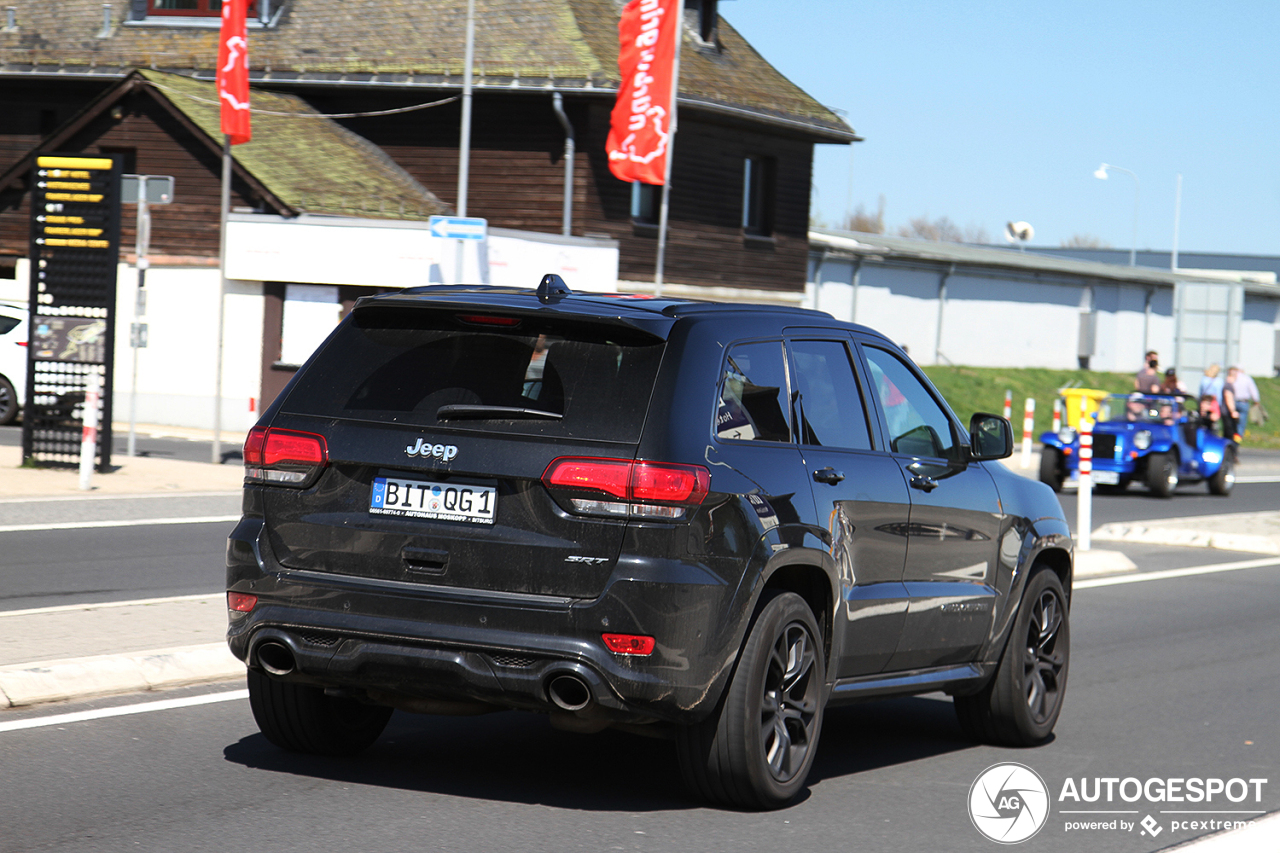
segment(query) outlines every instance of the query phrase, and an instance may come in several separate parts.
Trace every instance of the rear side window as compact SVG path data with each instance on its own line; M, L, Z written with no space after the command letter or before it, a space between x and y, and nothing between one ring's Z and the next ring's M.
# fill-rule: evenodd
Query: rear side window
M797 398L797 430L802 444L850 449L872 449L869 427L860 391L845 344L838 341L818 341L800 340L791 342Z
M296 384L281 408L286 412L432 427L444 426L485 431L633 442L638 441L664 347L661 341L582 323L511 319L508 326L485 323L480 315L465 319L455 313L401 308L369 308L356 311L321 351Z
M0 315L0 335L6 334L18 326L21 322L19 318L6 315Z
M782 341L739 344L730 348L721 382L721 392L716 417L716 435L722 439L788 442L791 438L787 413L789 409Z

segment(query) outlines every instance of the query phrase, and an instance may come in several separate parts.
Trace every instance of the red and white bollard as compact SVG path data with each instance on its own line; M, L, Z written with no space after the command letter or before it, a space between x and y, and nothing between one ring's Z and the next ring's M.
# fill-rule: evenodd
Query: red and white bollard
M82 436L79 464L79 488L83 490L91 490L91 474L94 466L98 436L98 412L101 389L101 378L94 372L88 376L84 406Z
M1007 420L1011 420L1012 414L1012 391L1006 389L1003 412L1003 417Z
M1063 402L1061 398L1054 399L1052 423L1051 429L1055 434L1061 431Z
M1025 402L1024 413L1021 459L1021 467L1025 469L1030 467L1031 463L1032 443L1032 436L1034 428L1035 404L1035 398L1027 398Z
M1077 512L1077 551L1089 551L1091 547L1091 528L1092 466L1093 422L1087 410L1087 399L1082 395L1081 404L1080 429L1079 433L1080 445L1078 465L1079 470Z

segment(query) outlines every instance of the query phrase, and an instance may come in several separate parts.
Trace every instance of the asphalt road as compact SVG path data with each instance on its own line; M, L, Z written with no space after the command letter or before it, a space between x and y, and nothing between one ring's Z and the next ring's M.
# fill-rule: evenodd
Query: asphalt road
M150 598L221 591L224 587L226 539L239 514L240 496L235 492L202 496L127 497L44 500L0 500L0 579L0 610ZM191 519L219 518L215 522L188 523Z
M229 845L249 845L259 852L316 849L487 851L674 851L879 850L982 851L996 849L972 825L967 808L970 786L982 771L997 762L1022 762L1044 777L1053 804L1047 823L1026 849L1049 851L1154 851L1205 832L1171 828L1170 820L1237 818L1241 815L1170 815L1161 810L1280 810L1280 742L1275 737L1275 708L1280 705L1280 622L1273 617L1280 598L1280 569L1273 567L1077 590L1072 610L1072 660L1066 705L1052 742L1021 751L975 746L962 738L948 699L938 696L872 702L830 712L808 789L796 806L774 813L750 814L705 808L684 795L670 743L612 732L578 736L554 731L541 716L511 712L472 718L418 717L397 712L387 733L368 753L347 760L301 757L278 751L258 734L247 703L231 685L3 714L0 722L54 716L45 727L0 733L7 794L0 801L0 851L225 851ZM1161 834L1114 830L1066 831L1067 810L1109 806L1058 800L1066 781L1098 778L1266 778L1260 801L1176 805L1146 801L1109 803L1130 824L1152 815ZM233 700L77 723L55 718L68 712L218 692Z
M139 433L134 440L138 455L143 456L201 462L210 462L213 442L172 437L153 437ZM0 427L0 446L22 446L21 422ZM241 464L242 449L238 441L233 437L228 441L222 441L221 454L224 464ZM113 460L117 457L124 458L127 451L128 430L113 433Z

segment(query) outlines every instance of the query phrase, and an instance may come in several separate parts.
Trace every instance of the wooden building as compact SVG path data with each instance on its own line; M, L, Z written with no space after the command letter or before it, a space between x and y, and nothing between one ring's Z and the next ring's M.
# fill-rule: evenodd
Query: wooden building
M371 5L339 0L254 0L248 34L254 141L234 148L233 209L289 217L322 215L412 221L455 210L457 190L466 3L461 0L393 0ZM218 0L138 0L106 6L93 0L14 0L0 26L0 278L12 278L28 247L30 163L42 151L122 154L127 172L175 176L175 201L155 214L151 245L153 266L216 272L219 252L220 140L213 83L219 25ZM619 289L642 291L654 286L658 189L620 182L608 171L604 145L617 87L617 26L623 0L477 0L468 215L486 217L491 227L560 234L564 212L567 136L573 136L571 235L617 241ZM715 0L685 0L679 114L664 281L669 292L799 304L804 297L812 155L815 143L849 144L858 138L842 120L783 77L719 16ZM261 329L261 367L250 383L258 406L272 399L293 371L279 356L288 281L242 282L262 303L247 326ZM133 220L125 216L121 262L132 262ZM152 420L202 425L200 416L156 416ZM347 306L360 290L345 285L337 296Z
M471 168L467 212L500 227L560 232L566 136L552 100L558 92L576 139L572 233L608 236L620 241L622 278L640 283L653 279L656 231L647 194L611 177L603 150L616 84L618 0L478 0ZM666 280L692 285L801 292L804 286L812 148L815 143L850 143L856 137L844 122L777 72L718 15L715 0L687 0L682 62L679 136L676 147ZM219 20L216 0L136 0L107 7L92 0L15 0L0 39L0 174L10 178L0 190L0 253L10 258L23 251L21 202L13 197L27 177L7 174L26 154L55 140L68 144L67 128L91 102L139 67L212 80ZM322 113L349 114L404 108L457 95L461 86L465 5L461 0L394 0L359 5L341 0L256 0L249 31L251 82L256 89L297 95ZM346 128L377 146L447 206L456 203L460 106L456 100L437 107L394 114L337 119ZM216 229L216 200L193 171L219 172L207 149L182 150L160 126L149 133L126 111L114 132L79 137L86 149L123 152L141 173L189 175L181 204L191 206L194 234ZM751 199L744 198L744 172L749 159L767 179ZM348 196L341 204L386 210L386 200ZM298 210L321 210L339 201L308 198ZM202 238L186 247L204 257L217 245ZM271 210L270 199L239 200ZM255 139L267 133L255 115Z

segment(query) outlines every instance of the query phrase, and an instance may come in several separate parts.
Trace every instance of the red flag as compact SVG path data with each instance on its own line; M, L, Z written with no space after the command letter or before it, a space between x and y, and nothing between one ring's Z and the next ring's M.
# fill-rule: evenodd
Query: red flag
M246 22L248 0L223 0L220 41L216 77L218 94L221 106L221 129L232 145L249 142L251 138L249 99Z
M620 180L659 185L664 184L666 160L671 143L673 61L679 29L682 0L630 0L623 11L619 27L619 68L621 80L606 144L610 170Z

